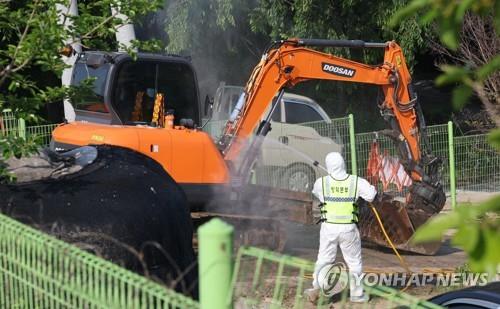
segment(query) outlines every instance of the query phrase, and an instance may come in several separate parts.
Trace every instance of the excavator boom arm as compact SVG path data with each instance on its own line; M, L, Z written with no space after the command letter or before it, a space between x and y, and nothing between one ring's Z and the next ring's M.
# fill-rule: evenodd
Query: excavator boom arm
M245 89L246 101L239 115L233 122L229 121L225 129L224 137L221 141L225 158L229 160L235 160L238 156L242 146L247 137L252 134L263 114L277 92L284 87L292 86L303 81L312 80L332 80L380 85L385 96L384 104L380 107L388 117L394 132L394 138L400 139L402 151L403 161L414 180L421 180L424 172L416 168L421 158L417 113L414 107L415 100L410 92L411 78L401 49L395 42L381 43L366 43L362 41L353 41L309 40L294 39L281 42L280 46L266 53L259 64L255 68ZM317 46L350 47L368 47L385 48L383 65L373 66L353 61L304 47L304 45L313 44Z
M443 208L446 198L439 180L439 172L440 160L431 154L429 147L423 147L427 142L424 119L411 85L411 78L401 49L395 42L381 43L368 43L360 41L302 39L292 39L278 42L276 46L265 53L260 62L255 68L227 124L218 145L226 160L234 162L235 172L232 178L233 186L238 193L238 184L246 184L263 140L259 137L252 139L248 138L254 131L267 108L277 93L276 101L265 119L258 127L257 135L265 136L269 130L272 113L283 94L284 88L309 80L331 80L371 84L380 86L385 96L384 101L378 106L384 119L389 125L389 130L382 130L397 143L399 159L413 181L406 199L406 204L391 199L387 200L385 195L381 194L377 202L382 220L394 222L389 233L399 248L432 255L440 247L433 244L413 247L408 243L415 230ZM364 48L384 48L384 61L381 65L373 66L349 60L308 48L305 46ZM361 214L360 225L363 237L384 245L386 241L378 236L383 234L373 223L375 219L369 214ZM240 154L245 145L245 153Z

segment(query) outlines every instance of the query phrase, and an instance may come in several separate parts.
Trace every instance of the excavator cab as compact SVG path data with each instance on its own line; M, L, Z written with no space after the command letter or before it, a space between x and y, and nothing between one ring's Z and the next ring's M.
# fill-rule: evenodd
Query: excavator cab
M158 125L153 119L155 100L159 94L163 97L163 103L162 110L174 112L174 124L179 125L181 119L191 119L192 123L200 124L200 110L198 88L195 72L189 60L180 56L138 53L135 59L124 53L114 53L93 51L80 53L74 67L71 84L75 86L81 86L85 85L88 87L80 87L82 94L72 101L77 120L106 124L121 125Z

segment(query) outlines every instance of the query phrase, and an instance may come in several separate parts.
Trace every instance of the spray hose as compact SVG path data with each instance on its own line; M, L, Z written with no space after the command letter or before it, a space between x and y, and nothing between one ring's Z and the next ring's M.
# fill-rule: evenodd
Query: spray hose
M394 245L387 233L385 229L381 219L375 207L372 203L368 203L369 206L372 210L383 233L388 243L391 247L395 254L398 258L400 262L400 263L407 272L407 273L411 274L412 272L408 265L404 259L399 253L397 249ZM410 285L409 284L405 285L407 286L400 291L403 292L407 289L408 289Z

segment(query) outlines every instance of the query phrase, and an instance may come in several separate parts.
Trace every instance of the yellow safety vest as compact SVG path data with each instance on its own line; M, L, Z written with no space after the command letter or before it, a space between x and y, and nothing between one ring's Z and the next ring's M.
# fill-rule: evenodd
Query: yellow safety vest
M354 223L358 223L358 211L357 206L355 203L356 200L358 177L350 174L345 180L337 180L330 176L326 176L322 177L322 182L324 202L323 206L321 207L322 221L324 222L340 224Z

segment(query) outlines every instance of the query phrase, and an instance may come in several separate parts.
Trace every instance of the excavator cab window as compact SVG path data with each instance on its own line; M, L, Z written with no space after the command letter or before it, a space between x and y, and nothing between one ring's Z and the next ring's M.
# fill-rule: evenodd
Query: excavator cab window
M152 120L155 97L159 93L164 96L164 110L174 110L174 124L178 125L181 118L193 119L198 122L198 101L195 78L191 68L186 64L174 62L164 62L148 60L139 60L137 61L129 61L121 65L116 79L112 103L115 110L122 123L127 124L149 124Z
M108 72L110 65L106 64L96 67L87 66L84 62L77 62L74 67L72 79L72 85L77 86L83 86L84 80L92 79L92 89L86 89L85 87L81 87L81 95L76 96L72 101L76 110L101 113L110 113L104 104L105 86Z

